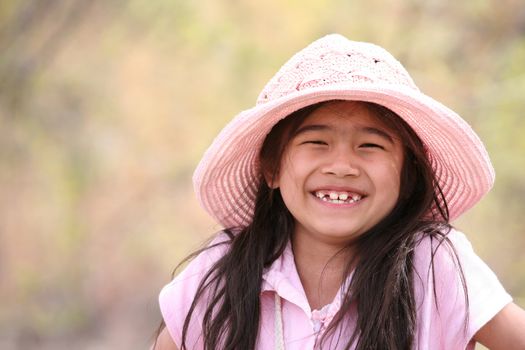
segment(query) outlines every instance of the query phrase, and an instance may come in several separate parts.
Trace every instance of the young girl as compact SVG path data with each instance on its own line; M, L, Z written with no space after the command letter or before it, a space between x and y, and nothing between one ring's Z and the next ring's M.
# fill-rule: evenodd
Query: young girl
M525 312L514 304L491 270L476 255L466 237L448 224L470 208L490 190L495 176L485 148L467 123L451 110L420 92L402 65L383 49L371 44L350 41L338 34L321 38L293 56L264 88L255 107L239 114L221 132L205 154L194 175L195 192L203 207L226 229L218 233L208 247L196 253L191 263L160 293L160 305L165 325L155 344L154 349L299 349L473 349L476 340L491 349L525 349Z

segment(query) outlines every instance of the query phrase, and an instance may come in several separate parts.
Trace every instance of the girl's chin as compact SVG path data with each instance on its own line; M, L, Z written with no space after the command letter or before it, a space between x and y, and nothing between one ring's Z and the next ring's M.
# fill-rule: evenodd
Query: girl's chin
M352 240L360 236L364 231L356 228L355 230L349 229L347 226L346 229L342 229L339 227L323 227L317 229L315 234L322 238L333 241L342 242L347 242Z

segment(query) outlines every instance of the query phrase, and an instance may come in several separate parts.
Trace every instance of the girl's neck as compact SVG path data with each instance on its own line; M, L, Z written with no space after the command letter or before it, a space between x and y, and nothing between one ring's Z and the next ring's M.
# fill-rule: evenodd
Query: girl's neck
M346 248L342 245L336 245L329 242L323 242L310 235L299 232L295 232L292 238L292 242L295 264L307 298L312 309L319 309L332 302L340 288L347 262L352 259L353 253L350 248Z

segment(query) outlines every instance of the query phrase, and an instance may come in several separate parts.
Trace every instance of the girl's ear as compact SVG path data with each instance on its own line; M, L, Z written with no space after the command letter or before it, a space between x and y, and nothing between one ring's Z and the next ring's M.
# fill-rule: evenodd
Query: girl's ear
M263 173L264 179L268 187L272 189L277 189L279 186L279 176L277 172L273 173L273 174L268 171L263 171Z

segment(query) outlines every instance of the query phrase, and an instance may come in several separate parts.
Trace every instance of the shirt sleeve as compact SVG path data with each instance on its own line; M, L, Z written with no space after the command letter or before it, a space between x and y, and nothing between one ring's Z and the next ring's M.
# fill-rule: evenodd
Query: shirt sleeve
M507 293L495 274L490 268L474 251L471 244L463 233L454 230L449 236L458 254L462 269L465 277L468 295L469 314L468 319L468 335L471 339L479 329L488 322L505 306L512 301L512 297Z
M166 326L173 340L179 349L181 347L183 326L187 315L194 300L199 285L202 279L213 265L224 254L227 249L228 244L224 243L207 249L194 258L170 283L163 287L159 295L159 302L160 310ZM202 348L202 316L205 311L205 303L198 303L195 309L189 324L187 333L186 344L189 349L196 348ZM227 241L228 237L224 234L221 234L211 242L210 246Z

